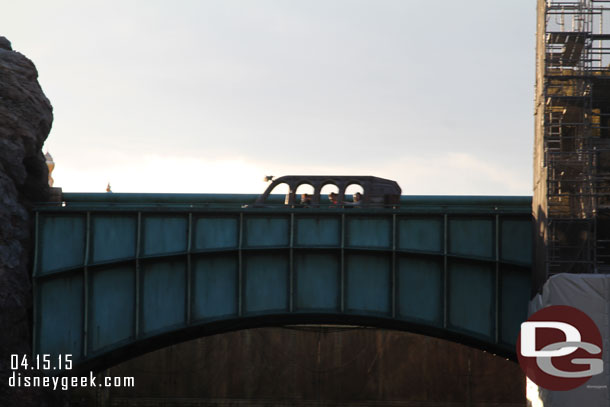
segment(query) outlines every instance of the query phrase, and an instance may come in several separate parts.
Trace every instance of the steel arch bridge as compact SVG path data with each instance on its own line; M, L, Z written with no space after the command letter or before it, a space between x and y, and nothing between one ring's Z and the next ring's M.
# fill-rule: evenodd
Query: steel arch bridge
M304 324L337 324L360 325L411 331L455 341L515 359L515 345L520 323L526 319L530 293L532 230L531 197L500 197L402 196L400 204L392 208L315 207L303 208L282 205L283 197L273 196L267 207L248 207L242 204L255 202L254 195L125 194L64 194L62 204L41 204L35 208L36 238L33 272L34 306L34 354L71 355L76 367L98 370L142 353L195 337L251 327Z

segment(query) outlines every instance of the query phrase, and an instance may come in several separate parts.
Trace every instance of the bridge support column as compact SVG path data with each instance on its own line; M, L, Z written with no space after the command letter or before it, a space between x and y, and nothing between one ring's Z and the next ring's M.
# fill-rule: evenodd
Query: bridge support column
M603 373L594 376L584 384L572 390L566 391L550 391L539 387L528 379L527 392L527 398L534 407L610 406L610 298L610 275L602 274L569 274L565 273L553 276L543 286L542 293L537 295L530 303L530 315L542 308L555 305L565 305L574 307L586 313L595 323L599 329L602 337L604 369Z

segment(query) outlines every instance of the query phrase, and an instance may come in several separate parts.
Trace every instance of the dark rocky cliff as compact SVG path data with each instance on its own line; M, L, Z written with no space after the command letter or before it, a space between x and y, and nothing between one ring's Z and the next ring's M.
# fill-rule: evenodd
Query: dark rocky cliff
M10 372L10 354L29 355L31 351L31 292L30 271L32 225L29 208L32 202L46 199L48 192L47 169L42 151L42 146L50 131L53 118L51 104L44 94L38 82L38 73L33 63L21 53L12 50L11 43L5 38L0 36L0 406L21 406L40 405L40 394L29 389L8 388L8 376Z

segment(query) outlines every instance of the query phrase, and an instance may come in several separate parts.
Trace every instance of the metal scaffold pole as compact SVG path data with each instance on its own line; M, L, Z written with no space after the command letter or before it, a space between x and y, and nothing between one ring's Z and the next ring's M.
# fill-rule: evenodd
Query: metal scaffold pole
M544 279L559 273L589 273L610 272L610 34L604 33L604 26L608 26L610 14L603 4L610 1L581 0L577 1L549 0L538 11L544 10L544 27L539 26L537 96L537 128L536 143L541 146L536 157L536 173L539 180L535 188L535 199L544 213L536 213L544 243L537 250L544 253L539 265L544 264Z

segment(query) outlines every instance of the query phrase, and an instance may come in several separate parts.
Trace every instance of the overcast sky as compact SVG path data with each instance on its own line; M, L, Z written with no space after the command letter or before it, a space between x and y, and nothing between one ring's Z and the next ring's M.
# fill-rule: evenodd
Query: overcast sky
M103 192L109 180L115 192L219 192L252 193L264 191L263 175L314 174L354 174L379 176L397 180L406 194L530 195L532 186L533 100L535 42L535 0L398 1L378 0L106 1L16 1L5 4L0 15L1 34L37 65L42 88L54 106L54 124L45 147L56 159L55 184L67 192Z

